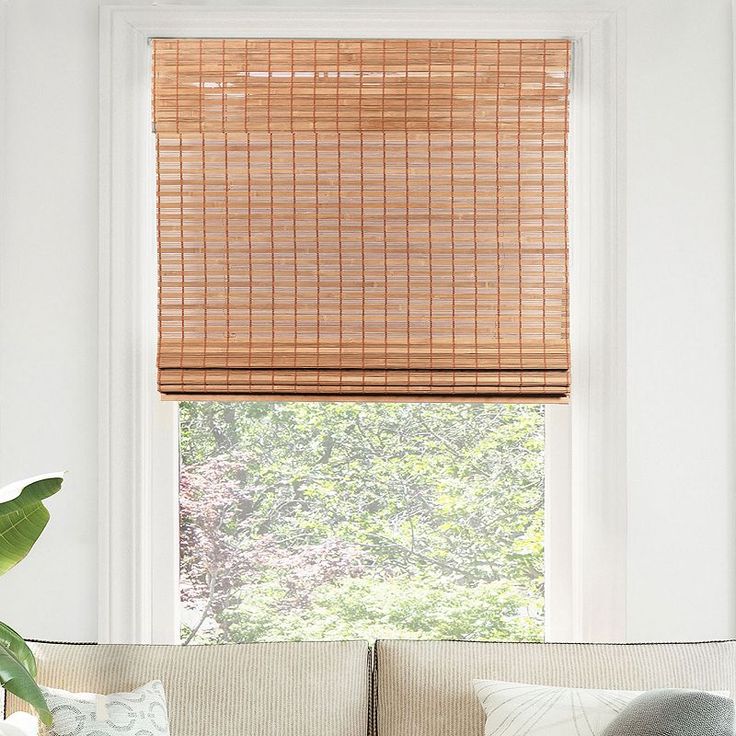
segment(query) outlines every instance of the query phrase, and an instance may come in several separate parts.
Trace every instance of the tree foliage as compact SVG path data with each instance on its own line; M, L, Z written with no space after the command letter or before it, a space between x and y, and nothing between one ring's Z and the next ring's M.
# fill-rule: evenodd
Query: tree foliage
M471 404L191 402L181 404L181 572L185 638L197 641L402 637L499 639L540 639L543 587L543 407L511 404Z

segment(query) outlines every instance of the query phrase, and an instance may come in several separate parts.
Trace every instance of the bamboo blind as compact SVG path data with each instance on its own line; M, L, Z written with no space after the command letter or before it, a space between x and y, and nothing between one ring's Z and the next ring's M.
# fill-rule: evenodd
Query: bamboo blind
M567 228L567 155L570 42L562 40L370 40L160 39L153 42L153 112L157 137L159 277L159 391L169 398L258 397L454 400L561 400L569 391Z

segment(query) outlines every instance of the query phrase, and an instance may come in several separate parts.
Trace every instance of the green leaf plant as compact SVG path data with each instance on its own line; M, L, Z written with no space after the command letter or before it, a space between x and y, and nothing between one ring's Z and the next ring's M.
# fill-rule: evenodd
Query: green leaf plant
M27 555L43 531L51 516L42 501L60 491L64 474L54 473L14 483L0 489L0 575L5 574ZM36 663L34 655L22 637L8 625L0 622L0 686L33 707L45 725L50 726L52 719L44 697L36 682Z

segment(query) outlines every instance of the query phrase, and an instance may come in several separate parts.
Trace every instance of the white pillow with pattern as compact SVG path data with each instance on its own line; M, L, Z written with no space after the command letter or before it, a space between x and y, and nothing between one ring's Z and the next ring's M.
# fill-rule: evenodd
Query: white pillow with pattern
M627 705L643 692L544 686L498 681L473 680L473 685L486 715L485 736L599 736Z
M130 692L102 695L90 693L73 693L62 690L41 687L53 719L52 726L45 732L50 736L170 736L167 706L163 686L160 681L152 681Z

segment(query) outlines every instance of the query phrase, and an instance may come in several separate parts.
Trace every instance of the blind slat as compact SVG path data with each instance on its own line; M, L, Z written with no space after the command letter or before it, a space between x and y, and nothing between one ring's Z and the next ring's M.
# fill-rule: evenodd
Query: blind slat
M154 41L153 113L157 139L157 192L159 267L159 390L164 396L331 397L473 400L561 400L569 394L567 230L567 147L570 44L563 40L372 40L158 39Z

